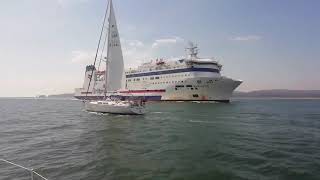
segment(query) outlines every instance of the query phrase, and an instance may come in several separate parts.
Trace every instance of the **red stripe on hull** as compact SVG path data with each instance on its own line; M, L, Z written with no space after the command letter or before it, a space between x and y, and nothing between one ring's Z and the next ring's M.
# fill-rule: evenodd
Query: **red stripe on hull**
M163 89L159 89L161 90L132 90L124 91L120 91L120 93L162 93L166 91Z

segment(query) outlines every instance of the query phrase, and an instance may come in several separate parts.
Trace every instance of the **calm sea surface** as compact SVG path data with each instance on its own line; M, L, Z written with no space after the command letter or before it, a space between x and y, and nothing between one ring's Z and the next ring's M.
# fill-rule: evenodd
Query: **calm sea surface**
M286 179L291 180L320 179L320 100L267 99L238 99L229 104L212 103L208 104L188 103L153 103L148 106L149 113L144 116L107 115L84 112L82 102L69 100L13 99L0 99L0 157L28 167L32 167L38 172L51 180L81 179L86 180L115 179L226 179ZM28 179L28 173L0 161L0 180L23 179Z

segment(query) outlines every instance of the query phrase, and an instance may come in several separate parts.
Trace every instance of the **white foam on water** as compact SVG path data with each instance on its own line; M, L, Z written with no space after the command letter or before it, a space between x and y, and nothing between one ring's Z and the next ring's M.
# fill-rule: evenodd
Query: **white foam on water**
M162 114L167 112L151 112L151 114Z
M202 103L199 101L192 101L192 103Z
M194 120L189 120L189 122L194 123L202 123L213 124L217 122L214 122L208 121Z
M101 117L101 115L106 116L110 115L107 113L93 112L88 112L87 110L88 114L100 115Z

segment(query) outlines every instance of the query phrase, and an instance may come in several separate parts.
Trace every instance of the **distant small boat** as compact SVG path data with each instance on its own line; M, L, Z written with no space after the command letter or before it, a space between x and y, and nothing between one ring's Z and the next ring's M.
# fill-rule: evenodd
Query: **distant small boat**
M124 89L123 81L124 77L124 65L122 52L119 35L113 8L112 0L110 0L107 9L104 20L99 42L95 59L93 67L90 69L91 71L90 79L87 90L86 97L89 93L89 89L92 79L97 80L96 74L94 74L95 64L96 62L101 40L104 30L106 19L108 20L108 26L106 38L104 45L107 45L107 54L104 60L106 63L105 77L104 80L104 100L96 101L85 101L85 110L92 112L96 112L116 114L141 115L146 113L144 100L140 99L130 100L125 100L125 97L120 97L119 99L109 98L112 94L110 91L115 91L120 89ZM103 53L104 47L101 53L101 58ZM100 62L103 60L100 58ZM109 16L107 18L107 13ZM97 83L93 83L93 85Z
M45 95L38 95L34 98L47 98L49 96Z

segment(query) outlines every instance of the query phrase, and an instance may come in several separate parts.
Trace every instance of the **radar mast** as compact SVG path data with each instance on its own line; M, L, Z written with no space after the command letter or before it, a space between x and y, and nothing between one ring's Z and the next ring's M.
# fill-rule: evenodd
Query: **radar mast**
M196 59L198 58L197 54L198 55L199 50L197 46L198 45L196 45L192 42L187 43L190 45L186 48L187 54L187 58L190 59Z

